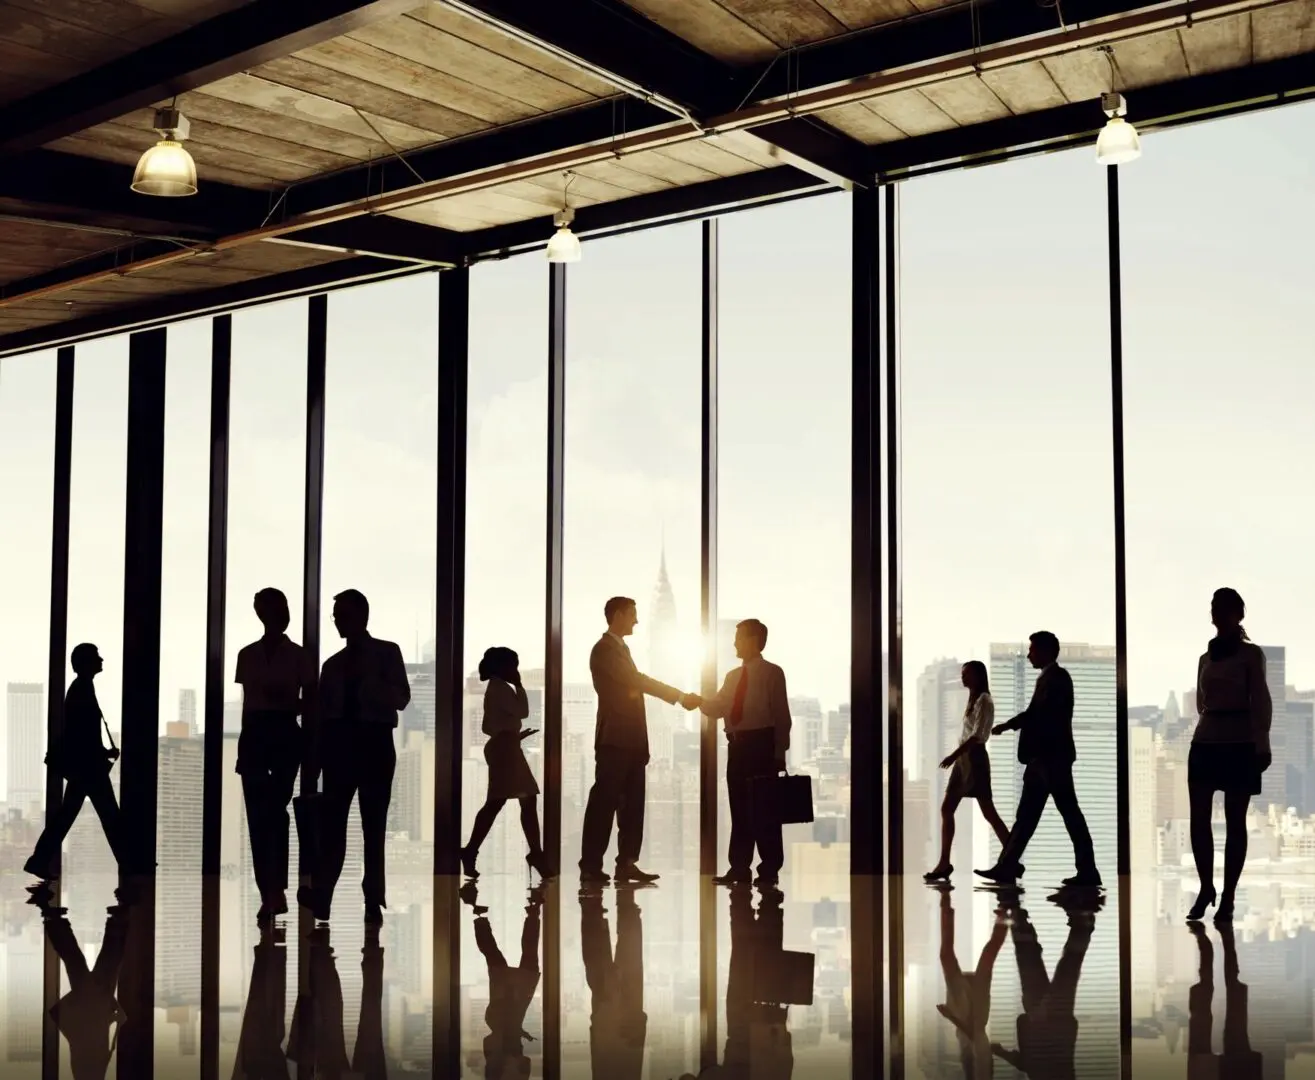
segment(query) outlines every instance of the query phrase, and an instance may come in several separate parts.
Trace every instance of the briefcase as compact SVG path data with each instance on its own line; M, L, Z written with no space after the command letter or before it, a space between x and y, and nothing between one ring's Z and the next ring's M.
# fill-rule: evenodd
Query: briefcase
M815 954L785 950L765 950L756 955L754 967L753 1002L761 1004L812 1006Z
M755 815L767 815L767 820L779 819L780 824L812 823L814 819L811 778L806 775L757 776L752 783Z

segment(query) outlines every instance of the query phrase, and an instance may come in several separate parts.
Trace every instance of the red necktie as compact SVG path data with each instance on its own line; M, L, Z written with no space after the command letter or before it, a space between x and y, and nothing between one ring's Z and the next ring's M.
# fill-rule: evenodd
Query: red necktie
M741 676L735 691L729 717L730 728L738 727L742 719L747 689L747 665L741 667Z

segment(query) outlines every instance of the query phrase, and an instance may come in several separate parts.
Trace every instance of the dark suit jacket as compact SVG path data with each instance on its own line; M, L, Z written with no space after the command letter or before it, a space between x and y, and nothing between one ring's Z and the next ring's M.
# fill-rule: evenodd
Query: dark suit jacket
M595 749L606 746L642 752L646 756L649 750L644 695L651 695L673 704L679 700L680 692L672 687L639 672L625 644L607 633L594 645L590 659L590 669L598 701Z
M1072 729L1074 705L1074 690L1071 675L1056 663L1041 672L1028 708L1005 725L1020 730L1017 751L1018 762L1026 764L1036 761L1072 764L1076 758Z

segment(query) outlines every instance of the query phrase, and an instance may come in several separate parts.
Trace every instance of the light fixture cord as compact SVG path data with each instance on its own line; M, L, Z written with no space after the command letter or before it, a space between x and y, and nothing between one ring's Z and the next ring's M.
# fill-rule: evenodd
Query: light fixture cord
M1115 93L1120 92L1120 86L1121 78L1114 52L1113 46L1108 44L1100 46L1100 50L1106 57L1110 72L1110 84L1111 92Z
M425 179L406 158L362 111L353 104L352 109L358 116L374 133L378 138L389 150L396 159L404 165L421 184L426 183Z

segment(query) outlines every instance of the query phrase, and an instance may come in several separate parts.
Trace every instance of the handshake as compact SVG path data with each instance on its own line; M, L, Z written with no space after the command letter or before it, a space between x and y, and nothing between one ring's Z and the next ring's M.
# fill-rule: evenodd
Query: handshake
M692 711L701 707L703 700L700 695L693 693L685 693L678 699L678 703L687 711Z

